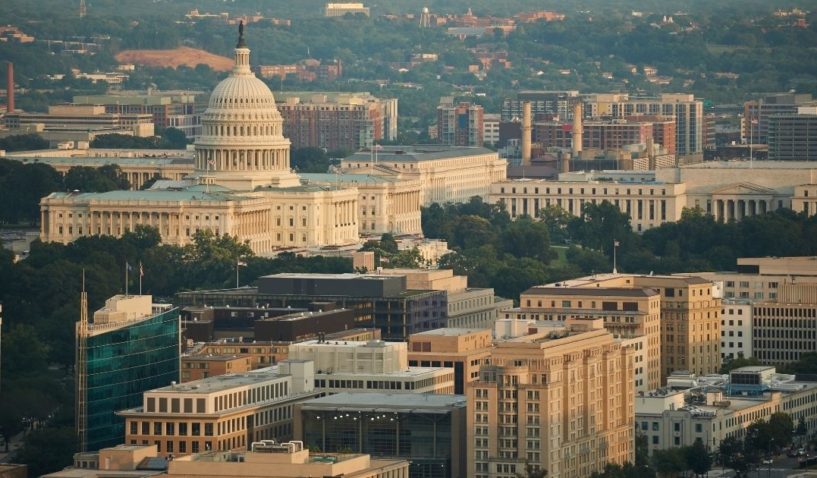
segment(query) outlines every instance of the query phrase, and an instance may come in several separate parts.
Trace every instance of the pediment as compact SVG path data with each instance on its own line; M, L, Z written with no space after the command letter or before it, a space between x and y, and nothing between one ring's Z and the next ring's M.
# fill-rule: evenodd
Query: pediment
M745 182L735 183L718 188L712 191L712 195L775 195L775 190L751 183Z

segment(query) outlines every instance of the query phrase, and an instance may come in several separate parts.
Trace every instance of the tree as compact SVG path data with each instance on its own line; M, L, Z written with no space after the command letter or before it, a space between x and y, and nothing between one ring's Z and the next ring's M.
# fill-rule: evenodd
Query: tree
M300 172L307 173L326 173L330 165L330 159L324 149L315 147L306 147L302 148L292 148L290 155L290 162L292 167Z
M45 372L48 365L48 348L39 338L36 327L23 323L17 323L4 332L2 348L4 369L3 380L11 380L25 376L35 376ZM5 364L25 364L25 366L18 366L10 367Z
M546 478L548 474L547 470L531 464L526 464L524 473L516 473L517 478Z
M732 370L743 367L760 365L760 361L756 357L745 358L741 356L733 359L728 359L723 363L719 372L721 374L729 374Z
M69 190L76 190L84 192L105 192L115 190L125 190L130 189L130 183L121 171L120 166L111 164L113 165L105 165L99 168L83 166L75 166L69 169L64 178L65 187Z
M555 255L550 246L550 240L547 226L541 222L535 222L528 217L522 217L514 221L502 232L501 237L502 250L516 257L530 257L538 259L547 264Z
M689 468L698 476L707 474L711 468L712 464L711 456L699 437L691 446L685 447L686 461Z
M161 130L161 147L168 149L186 149L188 142L188 138L182 130L173 127L169 127Z
M9 152L18 151L25 151L47 149L49 148L49 143L37 134L23 134L21 135L11 135L4 138L0 138L0 150L4 150Z
M22 398L16 390L10 390L7 385L0 394L0 401L3 405L0 409L0 435L4 436L5 452L8 453L10 442L13 437L24 430L24 424L22 419L24 415L22 411Z
M656 450L653 452L652 461L654 467L658 474L665 478L670 477L674 477L688 469L685 452L682 448L672 448L664 450Z
M27 435L22 446L14 456L13 461L27 465L32 476L39 476L59 470L71 464L73 460L73 455L77 449L76 434L73 427L60 427L58 428L45 428L34 431Z
M721 463L724 466L733 469L738 477L746 476L751 467L753 461L752 456L747 456L746 450L744 442L734 437L728 437L721 441L719 448L719 455Z
M567 227L572 216L564 209L556 205L549 205L539 211L539 217L546 226L547 226L550 238L555 243L562 243L569 239L567 231Z

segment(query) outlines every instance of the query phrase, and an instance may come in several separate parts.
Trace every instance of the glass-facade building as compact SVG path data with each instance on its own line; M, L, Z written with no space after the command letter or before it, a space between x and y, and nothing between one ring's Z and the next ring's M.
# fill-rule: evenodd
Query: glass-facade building
M296 425L296 437L303 440L307 448L330 453L367 453L373 457L400 458L410 460L409 478L464 478L466 472L465 397L461 395L408 394L386 393L341 393L307 401L300 405Z
M87 439L85 449L90 451L125 443L124 418L115 415L116 411L142 406L142 392L169 385L179 380L180 364L180 309L172 309L144 319L109 326L92 326L92 331L87 338L87 362L78 372L87 374L87 383L85 392L85 435Z

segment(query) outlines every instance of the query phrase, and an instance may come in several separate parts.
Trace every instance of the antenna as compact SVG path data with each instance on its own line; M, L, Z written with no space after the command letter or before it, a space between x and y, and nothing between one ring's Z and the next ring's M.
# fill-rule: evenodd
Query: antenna
M79 15L80 19L85 17L87 13L87 9L86 5L85 0L80 0L79 11Z
M85 269L82 270L82 284L80 310L80 320L77 324L76 338L77 346L75 371L76 375L76 430L78 441L79 451L86 451L87 443L87 353L88 319L87 294L85 286Z

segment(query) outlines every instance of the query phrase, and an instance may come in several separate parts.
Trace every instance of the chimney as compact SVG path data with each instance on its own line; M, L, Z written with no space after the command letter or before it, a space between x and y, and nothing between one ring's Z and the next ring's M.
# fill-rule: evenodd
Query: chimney
M13 112L15 109L15 99L14 95L15 91L14 82L14 71L12 62L8 62L7 65L7 112Z
M582 150L583 138L583 123L582 119L583 115L583 106L580 100L574 105L572 135L572 155L574 159L580 159L580 155Z
M531 103L526 100L523 104L521 149L522 163L523 167L530 165L531 159L532 123L531 112Z

